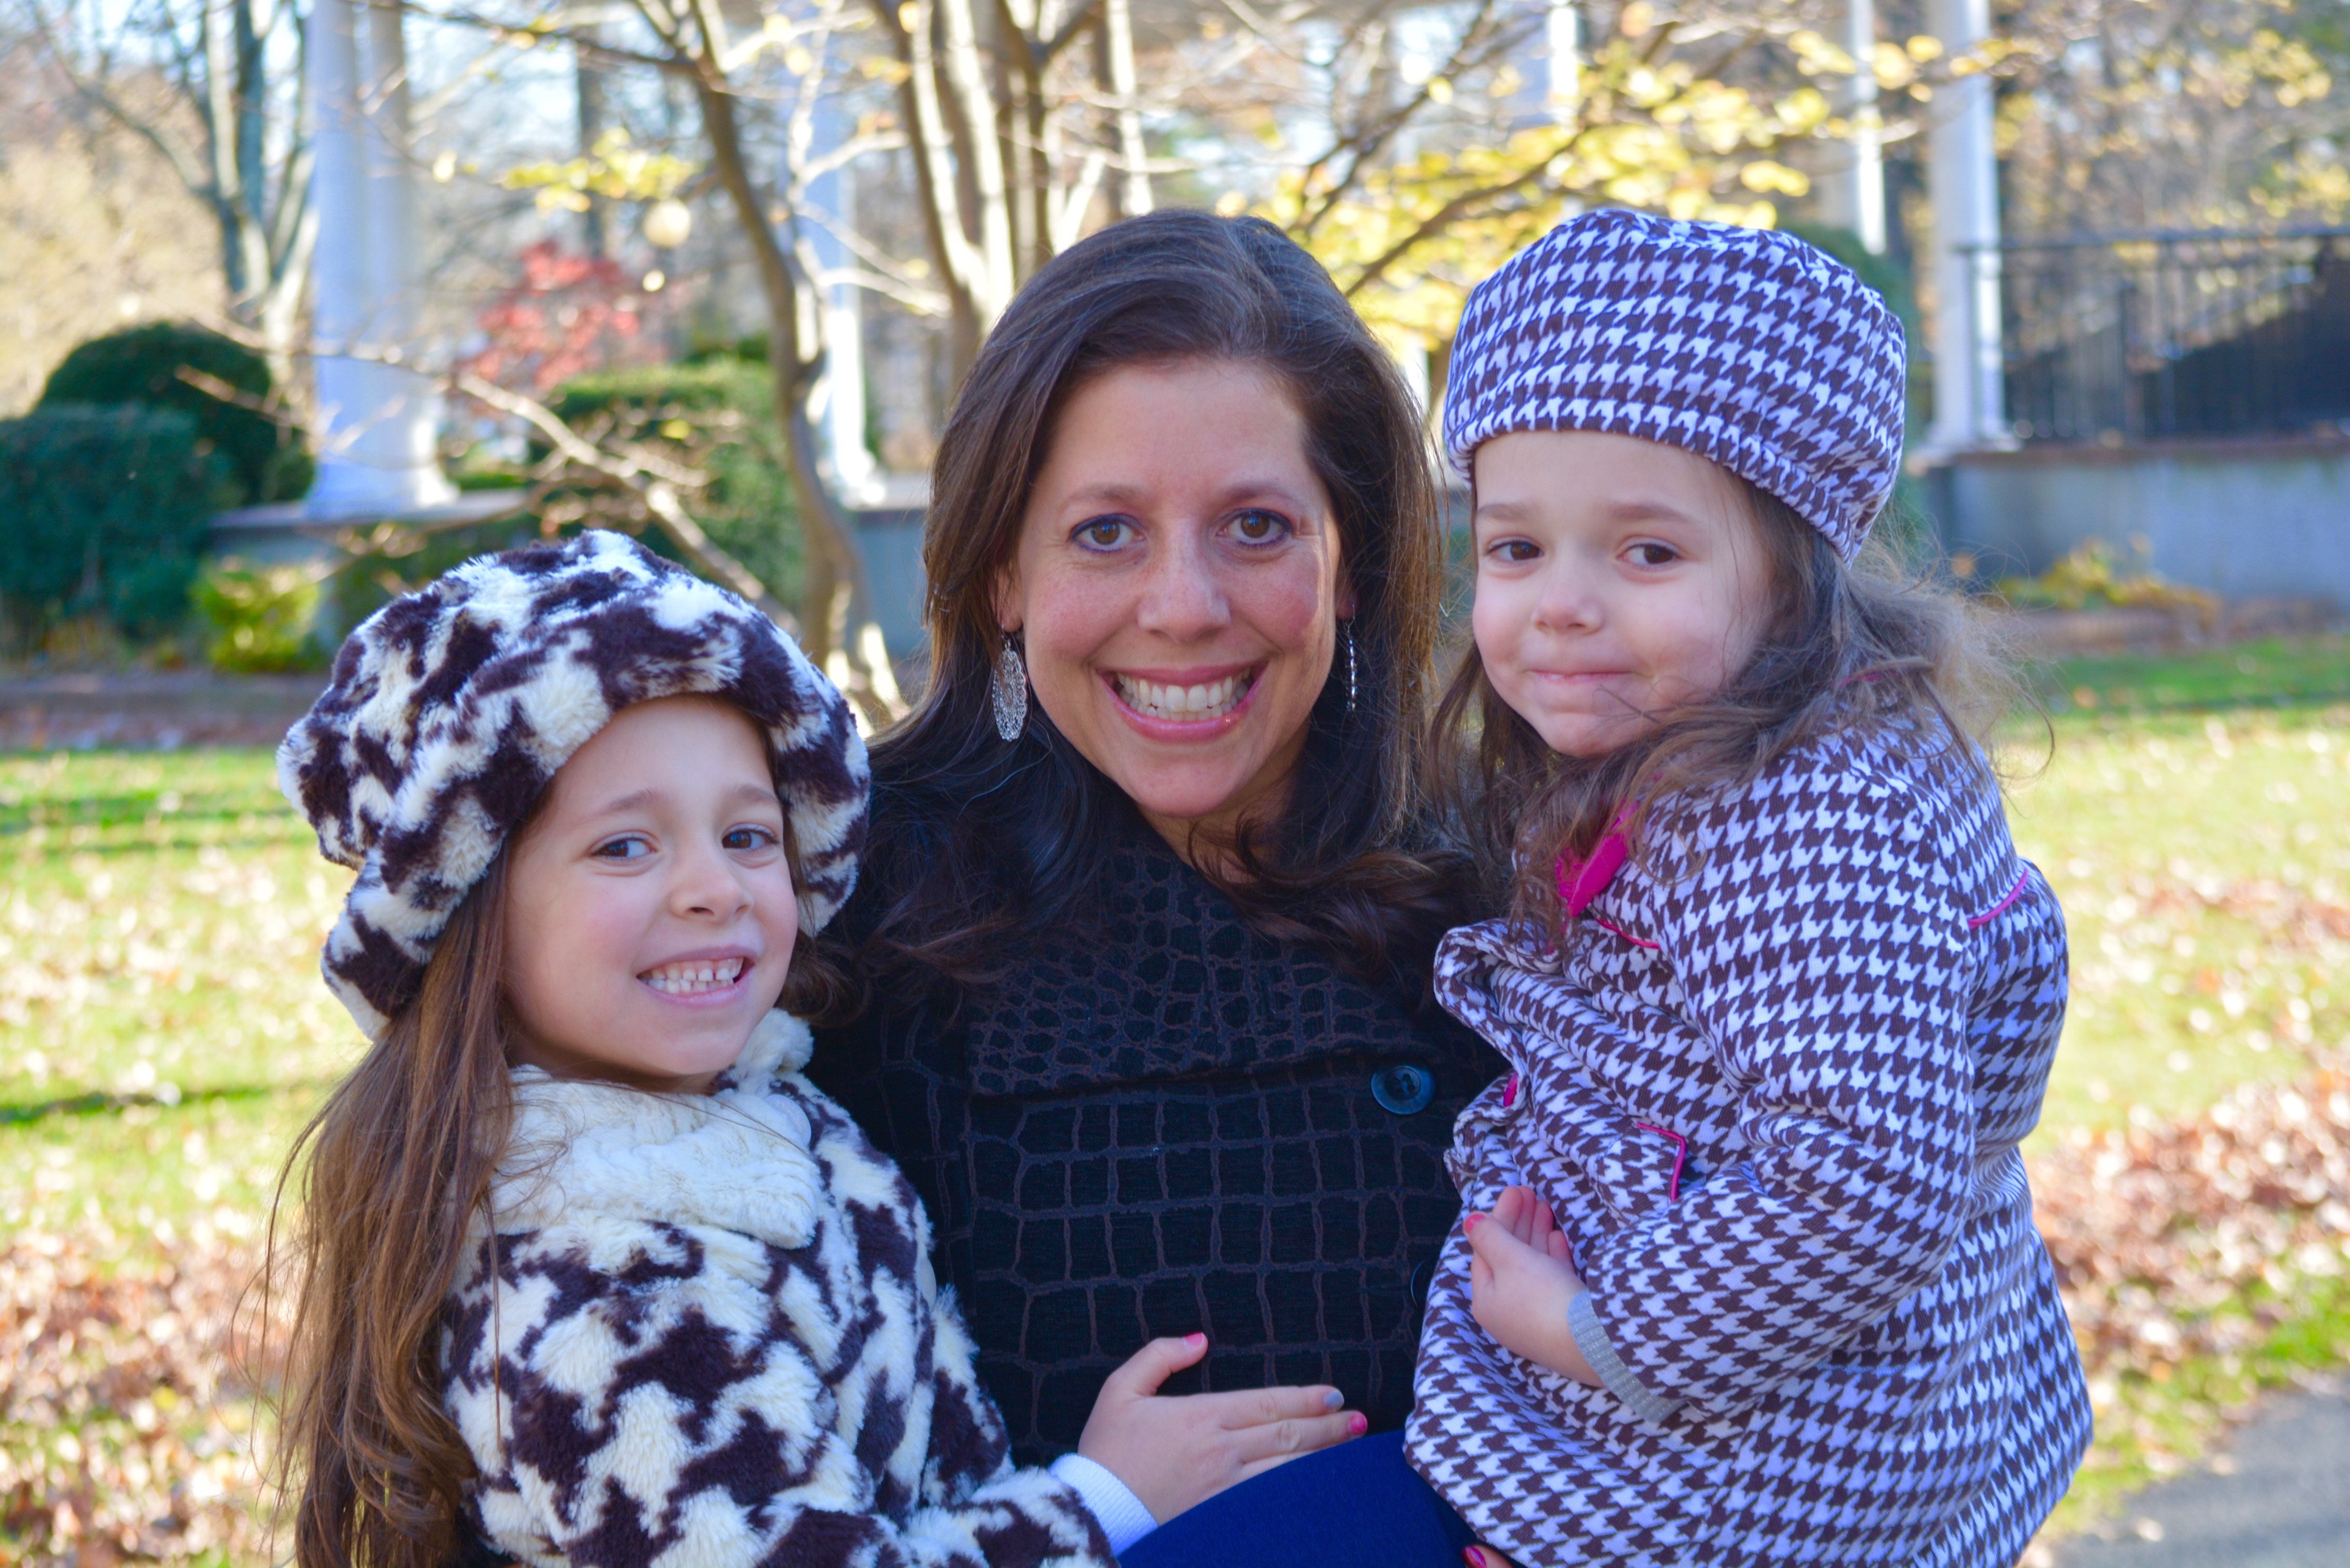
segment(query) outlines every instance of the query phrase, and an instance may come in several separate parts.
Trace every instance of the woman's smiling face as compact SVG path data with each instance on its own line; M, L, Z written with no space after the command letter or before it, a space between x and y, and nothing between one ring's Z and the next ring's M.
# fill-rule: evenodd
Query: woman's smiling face
M1014 561L998 593L998 619L1006 631L1021 632L1035 700L1077 750L1130 796L1157 831L1181 850L1194 830L1226 838L1244 814L1275 809L1304 748L1309 714L1331 674L1338 620L1353 612L1329 500L1306 455L1307 425L1284 384L1265 368L1227 360L1120 367L1084 384L1065 401L1027 505Z

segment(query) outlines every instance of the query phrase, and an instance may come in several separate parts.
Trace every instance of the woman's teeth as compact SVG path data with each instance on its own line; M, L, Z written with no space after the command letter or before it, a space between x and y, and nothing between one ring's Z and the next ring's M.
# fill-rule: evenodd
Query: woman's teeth
M639 977L655 989L672 995L691 995L732 986L745 968L745 960L736 958L715 961L691 961L663 966L646 972Z
M1165 720L1197 722L1221 717L1232 711L1253 684L1257 671L1250 671L1211 682L1193 685L1167 684L1124 675L1112 676L1118 694L1128 706L1147 716Z

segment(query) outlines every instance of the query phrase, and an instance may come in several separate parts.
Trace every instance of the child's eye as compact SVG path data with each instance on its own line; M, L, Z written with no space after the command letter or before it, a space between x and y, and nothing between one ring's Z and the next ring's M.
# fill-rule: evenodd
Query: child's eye
M1133 524L1126 518L1111 516L1091 519L1078 526L1072 537L1082 548L1097 551L1114 550L1130 542L1135 530Z
M1274 543L1287 536L1293 529L1289 521L1276 513L1265 511L1249 511L1235 517L1228 526L1232 535L1245 545L1261 545Z
M607 841L598 846L592 853L597 857L619 860L629 860L642 857L653 852L649 838L639 835L625 835Z
M1642 543L1632 546L1629 553L1636 564L1647 566L1663 566L1679 558L1678 552L1664 545L1654 543Z
M722 839L723 846L732 851L754 851L774 847L779 841L777 836L769 828L760 826L743 826L730 829Z
M1539 558L1540 548L1529 540L1513 538L1498 541L1489 546L1486 553L1494 559L1510 564L1523 564Z

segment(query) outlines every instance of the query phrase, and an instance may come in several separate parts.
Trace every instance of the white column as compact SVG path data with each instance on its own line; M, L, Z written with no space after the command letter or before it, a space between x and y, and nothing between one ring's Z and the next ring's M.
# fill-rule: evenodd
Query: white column
M1580 109L1580 16L1574 0L1550 0L1545 12L1544 38L1544 109L1549 118L1560 123L1573 122Z
M816 396L820 409L819 425L830 466L833 487L844 504L854 507L877 481L879 467L866 443L867 393L863 373L861 289L843 280L821 284L826 373ZM845 164L818 175L807 186L808 203L844 230L854 223L855 171ZM836 232L812 221L806 227L819 271L831 274L845 270L851 258ZM826 104L816 110L815 156L823 157L837 145L849 130L837 109Z
M1855 129L1849 145L1850 165L1824 178L1819 192L1819 214L1825 224L1851 231L1870 254L1883 254L1887 242L1881 129L1877 79L1873 61L1877 40L1875 0L1847 0L1841 44L1857 67L1841 110Z
M438 468L435 449L441 404L433 381L408 365L418 352L421 279L410 163L406 66L399 12L393 5L365 5L364 38L353 0L316 0L310 20L308 90L314 112L312 198L320 222L313 265L316 369L320 421L318 473L303 508L311 516L397 515L445 502L455 493Z
M1929 438L1929 448L1943 452L2008 441L2003 409L1998 242L2000 234L1991 87L1989 76L1979 73L1952 81L1935 94L1929 143L1929 182L1934 213L1938 306L1934 326L1936 418ZM1958 57L1989 36L1988 0L1932 0L1929 19L1949 57Z

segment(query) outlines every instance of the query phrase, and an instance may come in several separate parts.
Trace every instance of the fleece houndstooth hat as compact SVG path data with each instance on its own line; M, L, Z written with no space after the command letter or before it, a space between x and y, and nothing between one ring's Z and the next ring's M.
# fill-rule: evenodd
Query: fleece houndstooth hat
M1892 488L1902 448L1906 353L1898 318L1853 272L1804 242L1780 232L1676 221L1611 208L1575 218L1515 256L1471 293L1453 347L1444 416L1445 446L1465 479L1477 445L1502 433L1586 430L1625 434L1679 447L1712 461L1777 497L1814 525L1847 561L1856 553Z
M477 558L377 611L343 643L327 689L277 751L279 786L316 828L323 854L359 874L321 960L326 981L371 1038L414 995L439 934L561 766L627 705L668 696L705 693L734 702L764 728L799 859L800 929L813 935L849 896L866 829L869 775L865 749L842 695L763 613L615 533L590 530L571 539Z

